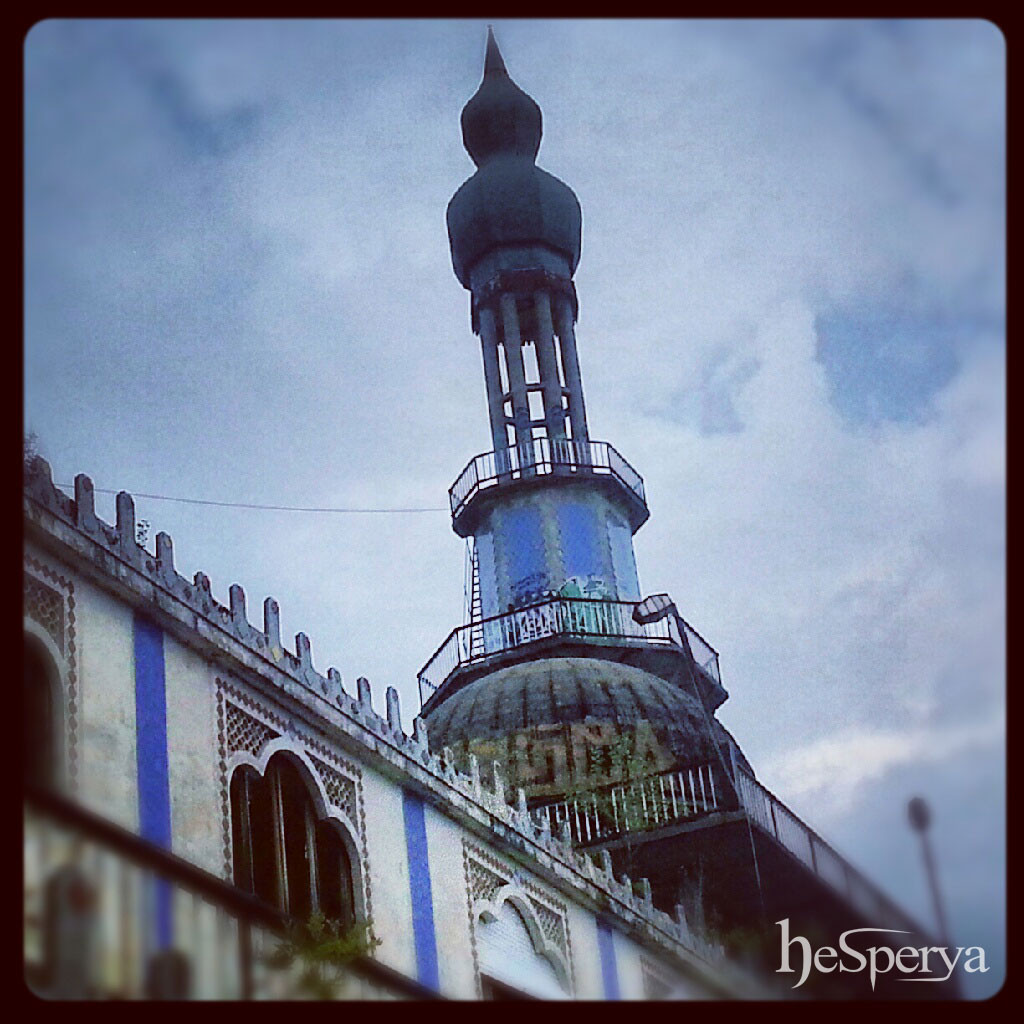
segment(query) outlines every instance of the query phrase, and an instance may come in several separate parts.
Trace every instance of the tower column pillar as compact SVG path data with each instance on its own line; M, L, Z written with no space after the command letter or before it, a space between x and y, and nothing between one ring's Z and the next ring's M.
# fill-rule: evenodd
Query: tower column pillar
M503 324L503 337L508 373L519 462L521 466L533 465L533 453L529 407L526 386L520 329L514 294L504 293L500 300Z
M552 319L551 298L547 291L538 291L534 296L537 333L535 341L542 388L548 437L551 442L565 438L565 415L562 405L562 391L559 377ZM552 443L551 457L553 462L566 460L559 457L558 447Z
M504 403L497 349L498 341L497 329L493 310L482 307L479 311L480 337L490 424L494 449L496 453L497 469L499 473L508 471L507 447L508 443Z
M578 441L582 444L589 440L581 379L573 323L571 303L566 296L558 296L558 333L560 341L563 369L569 396L569 416L574 441Z

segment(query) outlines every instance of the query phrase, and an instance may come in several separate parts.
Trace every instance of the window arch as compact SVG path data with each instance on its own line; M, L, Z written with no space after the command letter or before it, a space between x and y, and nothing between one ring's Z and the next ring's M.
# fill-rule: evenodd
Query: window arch
M24 741L23 778L28 787L58 788L60 782L62 749L61 738L63 711L60 700L59 669L41 640L27 631L23 636L23 731Z
M484 997L490 999L564 999L568 997L568 986L553 962L545 953L539 927L523 901L507 897L493 910L479 915L476 923L481 987Z
M230 788L233 846L233 871L236 884L299 920L305 920L316 911L348 928L356 921L352 862L338 823L319 817L306 778L291 758L281 752L272 755L262 776L249 765L239 766L232 775Z

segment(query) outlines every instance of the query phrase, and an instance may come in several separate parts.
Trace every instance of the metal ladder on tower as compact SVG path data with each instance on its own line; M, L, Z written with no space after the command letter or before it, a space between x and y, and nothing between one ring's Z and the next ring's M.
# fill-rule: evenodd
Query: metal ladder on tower
M470 611L470 623L472 627L470 631L470 658L476 657L484 654L484 643L483 628L481 624L482 617L482 603L480 587L479 556L474 544L471 553L471 588Z

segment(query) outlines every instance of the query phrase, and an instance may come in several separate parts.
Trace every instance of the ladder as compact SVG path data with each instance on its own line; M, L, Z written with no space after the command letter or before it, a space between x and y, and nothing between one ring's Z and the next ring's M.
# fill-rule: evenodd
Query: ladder
M470 631L470 658L476 657L484 654L483 628L480 623L483 617L480 584L479 557L474 544L469 553L471 564L470 570L471 574L469 598L469 623L472 627Z

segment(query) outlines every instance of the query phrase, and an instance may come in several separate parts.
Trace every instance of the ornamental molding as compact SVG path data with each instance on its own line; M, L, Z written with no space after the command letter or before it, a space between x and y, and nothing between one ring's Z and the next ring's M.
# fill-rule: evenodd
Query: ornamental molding
M570 995L575 991L572 951L566 904L552 897L532 880L522 868L512 865L485 849L463 839L463 858L474 971L478 996L482 995L477 942L478 921L494 921L504 902L512 902L525 921L536 952L549 960Z
M27 553L24 558L23 579L23 627L44 645L57 668L62 695L62 749L64 776L71 794L77 792L79 767L78 754L78 737L81 712L79 685L78 646L74 584L63 566L48 563Z
M224 878L230 881L233 873L230 798L230 779L235 769L244 764L263 774L271 757L280 750L288 751L302 762L316 787L327 817L335 819L346 829L357 852L357 865L365 919L372 920L372 902L361 768L340 755L321 737L287 717L268 700L236 680L218 676L216 680L219 785Z

